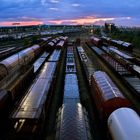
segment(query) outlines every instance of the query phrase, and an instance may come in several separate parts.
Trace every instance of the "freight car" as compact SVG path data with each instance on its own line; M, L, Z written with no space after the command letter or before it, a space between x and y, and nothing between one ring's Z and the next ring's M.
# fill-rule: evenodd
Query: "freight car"
M63 104L59 111L57 115L56 128L56 140L91 140L91 138L89 124L87 116L87 112L86 111L82 106L80 103L74 104L76 103L72 103L74 102L67 104Z
M56 44L59 40L59 38L56 38L51 40L56 46Z
M59 110L57 114L56 127L56 140L89 140L91 139L90 128L89 129L88 115L85 109L81 104L80 102L79 91L77 76L76 74L66 74L65 78L64 89L64 95L63 104L61 108L59 108Z
M64 47L65 41L64 40L60 40L56 45L56 49L60 49Z
M52 58L53 61L46 62L43 67L40 71L33 83L26 94L25 95L18 106L15 109L11 115L10 118L13 127L13 131L12 136L14 139L34 139L39 136L43 127L44 122L46 118L47 114L51 99L53 95L52 94L53 87L55 86L56 75L57 73L56 72L58 69L59 64L59 60L54 61ZM57 58L60 59L60 56ZM53 58L55 57L50 57Z
M109 132L112 138L112 140L139 140L140 138L140 118L137 113L133 110L129 108L120 108L116 110L109 116L108 120L108 124Z
M0 111L1 113L5 111L5 110L8 105L9 103L10 105L10 97L8 93L8 91L4 90L0 90ZM0 117L2 117L1 115Z
M12 47L10 48L5 49L1 50L0 51L0 59L10 54L11 53L13 53L15 51L16 47Z
M84 47L77 47L77 49L79 53L81 61L87 62L88 60L88 58L83 48Z
M43 41L47 42L52 38L50 37L43 37L42 39L41 37L38 41L41 43Z
M51 49L52 51L53 47L54 49L55 43L51 41L47 43L47 45L46 50L50 50Z
M32 80L34 76L34 74L40 62L40 60L38 63L34 63L33 66L26 67L25 71L23 72L22 72L24 68L18 69L20 70L16 72L12 75L9 75L4 79L0 82L0 86L2 90L3 88L5 92L1 91L0 104L1 107L0 111L1 109L0 113L5 112L4 110L6 109L7 110L15 101L15 100L20 98L23 94L25 90ZM41 63L43 59L43 62L49 54L44 53L41 57Z
M130 54L128 54L121 51L112 47L109 47L109 52L118 57L118 58L121 57L123 59L130 61L131 61L135 58Z
M105 44L114 46L122 50L129 51L127 52L132 52L134 47L131 43L122 41L120 40L116 40L106 37L102 37L101 39L103 42Z
M99 112L99 116L102 121L107 120L107 119L112 112L116 109L122 107L126 107L130 106L130 102L126 99L117 87L106 73L101 71L96 71L98 72L94 72L94 73L91 77L91 86L92 96L95 102L97 108Z
M120 61L120 63L123 63L121 64L126 65L131 72L136 75L140 77L140 67L138 61L137 62L136 58L129 54L123 52L114 48L110 47L109 50L109 52L114 56L112 57L118 58L116 59Z
M66 60L66 73L69 73L67 72L71 73L75 73L76 72L76 68L74 58L70 57L69 56Z
M90 38L90 42L94 44L96 46L102 46L103 43L101 39L93 36L91 37Z
M61 50L54 50L52 54L48 60L50 62L55 62L59 61L61 53Z
M92 62L88 57L84 49L82 48L84 47L79 46L78 48L77 46L77 50L80 60L80 62L84 71L85 74L88 82L89 82L90 78L90 77L93 73L95 70L95 69Z
M125 50L131 52L133 51L133 45L130 43L119 40L110 40L111 44L112 45L113 45L119 48L120 49Z
M73 101L77 103L80 102L79 93L78 81L77 76L76 74L66 74L65 77L65 81L64 86L65 84L64 89L64 103L72 102Z
M59 36L61 37L57 37L51 40L49 40L48 44L46 46L46 50L49 51L53 51L55 49L62 49L67 42L67 37Z
M7 80L9 81L5 81L6 83L1 86L0 95L0 112L2 115L0 116L4 116L6 112L4 112L10 108L8 107L11 107L14 103L16 99L22 96L25 90L30 83L33 78L34 74L33 73L33 67L29 68L24 74L20 74L18 77L18 80L17 78L11 83L10 81L9 83L10 79L11 78L7 77L8 78Z
M101 39L102 40L104 44L110 45L110 42L111 38L109 37L102 36Z
M56 71L57 63L58 62L46 62L38 77L39 78L36 78L25 96L22 100L21 102L16 109L15 109L10 118L13 128L13 134L12 134L14 139L24 139L22 140L29 139L33 139L37 138L40 134L42 130L45 119L48 112L49 105L52 97L52 93L50 91L52 88L54 84Z
M40 69L45 62L48 57L49 57L50 53L46 52L44 52L33 64L34 70L34 74L37 74Z
M91 47L91 48L105 63L120 77L124 83L129 89L133 94L133 95L135 94L139 99L140 87L139 85L140 81L140 67L136 65L133 65L133 63L131 63L123 59L115 59L115 55L112 55L108 54L99 48L95 47Z
M73 46L69 46L67 49L67 53L66 64L66 73L76 73L76 68L74 55L73 50Z
M131 70L131 69L133 65L132 60L133 62L134 57L129 54L123 52L119 50L112 47L109 47L108 49L108 53L113 59L114 57L114 60L118 61L118 62L129 70Z
M57 114L56 125L56 140L87 140L91 139L90 131L89 126L86 110L82 106L80 102L79 91L78 81L76 73L76 71L73 71L71 74L71 71L67 71L67 64L66 67L66 72L64 84L64 93L63 104L61 108L59 108L59 110ZM67 57L66 59L72 58L72 61L76 61L74 59L73 47L72 46L67 48Z
M23 65L27 65L28 64L36 58L41 51L41 47L39 45L35 45L31 47L21 51L20 52L13 55L7 58L0 62L0 80L1 80L8 75L12 74L17 69L21 66Z

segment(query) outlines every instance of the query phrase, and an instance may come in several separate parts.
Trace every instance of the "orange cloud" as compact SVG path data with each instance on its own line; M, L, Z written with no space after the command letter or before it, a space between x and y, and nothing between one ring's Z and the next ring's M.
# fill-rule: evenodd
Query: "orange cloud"
M90 17L87 17L83 18L74 19L66 20L53 20L47 21L52 24L57 24L58 25L67 23L72 24L76 24L78 25L81 24L79 25L83 24L81 25L86 24L93 24L97 22L104 21L116 20L114 19L116 18L102 18Z
M25 26L36 25L43 24L43 22L41 21L24 21L18 22L14 22L8 21L10 22L6 21L8 22L0 22L0 26Z

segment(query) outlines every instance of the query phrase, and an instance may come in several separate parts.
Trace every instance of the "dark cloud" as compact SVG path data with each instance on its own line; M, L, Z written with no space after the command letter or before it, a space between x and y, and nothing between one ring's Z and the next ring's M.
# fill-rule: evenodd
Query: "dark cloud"
M140 5L140 1L136 0L85 0L87 1L82 0L76 1L78 0L14 0L1 0L0 7L0 21L12 21L33 20L35 19L39 21L41 20L46 23L50 20L61 19L59 20L82 18L82 17L91 16L99 18L107 18L112 17L117 19L113 21L116 23L119 24L121 23L124 24L125 21L132 24L137 24L135 25L139 24L134 22L139 22L140 17L139 13ZM118 20L116 20L122 17L131 17L131 19L127 20L126 19Z

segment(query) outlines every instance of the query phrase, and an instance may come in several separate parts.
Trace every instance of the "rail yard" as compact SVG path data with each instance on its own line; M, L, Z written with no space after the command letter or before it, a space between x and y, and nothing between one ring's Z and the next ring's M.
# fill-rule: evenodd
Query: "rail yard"
M124 41L112 39L104 36L100 37L96 35L91 35L84 33L76 33L71 35L66 34L45 36L38 38L35 44L27 47L23 47L22 42L6 45L0 46L0 119L0 140L104 140L140 140L139 133L140 135L140 62L140 58L132 54L134 46L130 43Z

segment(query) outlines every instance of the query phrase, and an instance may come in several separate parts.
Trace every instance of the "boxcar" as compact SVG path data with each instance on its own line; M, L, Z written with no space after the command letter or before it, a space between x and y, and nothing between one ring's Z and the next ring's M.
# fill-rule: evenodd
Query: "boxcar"
M102 44L102 40L96 37L92 36L93 37L90 37L91 44L92 43L97 46L101 46Z
M47 60L53 62L59 61L61 53L61 50L54 50L49 59Z
M125 50L131 52L132 52L134 47L131 43L122 41L120 40L112 40L111 38L110 43L110 44L115 46L119 48L120 49Z
M56 45L56 49L60 49L64 47L65 41L64 40L60 40Z
M56 130L56 140L90 140L91 138L89 126L88 124L87 113L80 103L77 103L77 104L70 102L72 103L67 104L63 104L63 105L59 110L58 115L57 113Z
M66 61L66 73L76 73L76 68L74 55L73 50L73 46L71 46L67 48L67 52Z
M79 88L78 83L77 75L75 74L69 74L69 73L65 75L64 90L63 104L61 108L59 108L59 110L57 114L56 125L56 140L90 140L91 138L90 130L89 128L89 124L87 116L88 115L86 111L82 106L80 102Z
M34 68L32 67L28 69L25 73L21 74L17 77L14 79L15 80L9 83L7 81L7 86L5 83L5 87L4 89L8 91L13 101L14 100L16 99L23 94L25 90L32 80L34 75Z
M66 59L66 73L75 73L76 72L76 68L74 58L70 57Z
M99 112L99 115L102 120L106 120L112 112L116 109L121 107L125 107L130 106L130 102L126 99L117 87L106 73L101 71L96 71L98 72L94 72L94 73L91 77L91 85L92 95L96 104L97 108Z
M76 74L66 74L64 84L64 103L70 100L69 99L72 101L73 99L76 103L77 102L81 101L79 99L79 93L78 80Z
M49 93L50 90L53 85L53 83L55 76L54 76L56 68L57 63L55 62L46 62L43 68L38 77L39 78L36 78L34 82L31 86L24 98L22 100L18 107L17 107L13 113L10 118L13 125L14 132L13 136L18 139L18 138L23 139L35 139L40 134L43 127L44 121L46 117L49 105L51 98L51 93Z
M55 45L55 43L51 41L47 43L47 45L46 50L51 49L53 49Z

